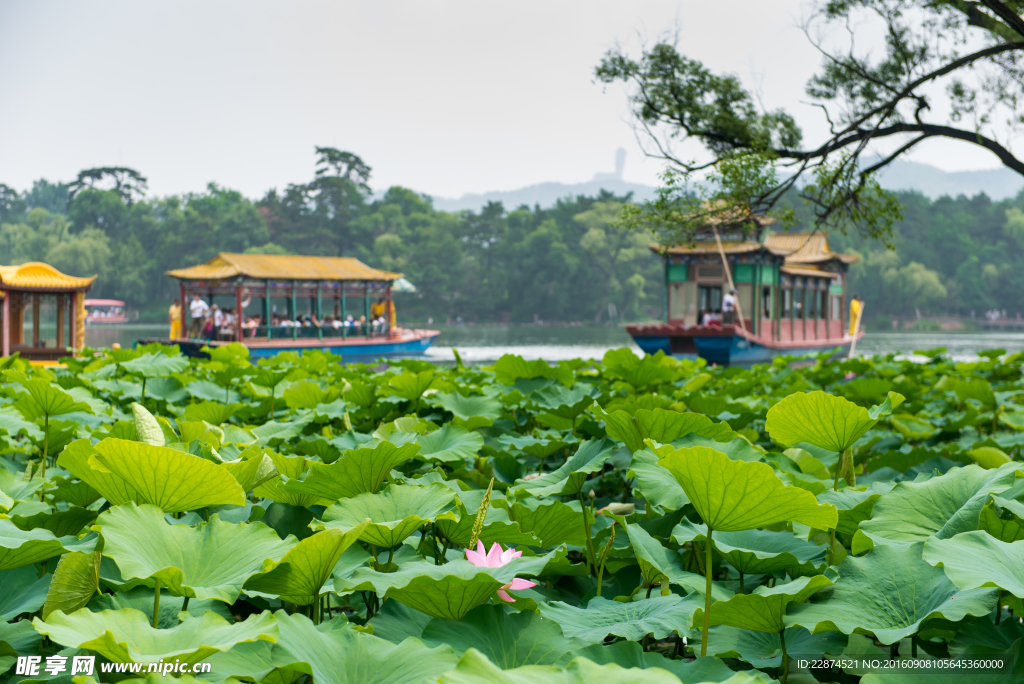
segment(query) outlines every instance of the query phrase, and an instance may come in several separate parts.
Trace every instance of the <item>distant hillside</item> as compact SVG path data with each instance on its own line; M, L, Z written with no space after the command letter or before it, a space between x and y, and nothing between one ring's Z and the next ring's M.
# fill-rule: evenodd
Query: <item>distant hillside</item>
M908 161L895 161L879 176L882 186L891 190L915 190L933 199L945 195L954 197L961 195L973 196L983 192L996 201L1015 196L1024 186L1024 178L1006 168L973 171L947 172L930 165ZM515 190L465 194L458 199L434 197L432 202L436 208L445 211L478 210L491 201L501 202L509 210L522 205L548 207L556 203L558 199L580 195L595 196L603 189L621 196L632 191L634 200L640 201L652 198L656 188L623 180L622 171L624 156L620 154L615 173L597 173L592 181L574 184L551 182L539 183Z

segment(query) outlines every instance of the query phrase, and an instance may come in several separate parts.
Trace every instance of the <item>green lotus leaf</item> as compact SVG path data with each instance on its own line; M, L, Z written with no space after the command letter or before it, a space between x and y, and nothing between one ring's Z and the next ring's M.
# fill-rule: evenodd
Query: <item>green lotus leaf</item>
M162 629L174 627L180 623L179 614L184 610L192 616L200 617L210 611L229 621L234 619L230 606L220 601L189 599L188 605L184 606L185 598L161 591L157 627ZM113 593L98 593L89 601L88 608L95 614L106 610L119 610L129 608L142 612L152 624L155 595L154 589L141 585L127 590L120 590ZM103 571L101 562L101 580Z
M626 524L623 518L616 517L625 530L637 560L646 587L660 584L666 579L671 583L685 588L690 592L696 592L702 595L706 592L706 580L704 576L686 571L682 566L682 558L678 552L666 548L639 525ZM733 593L714 583L712 589L712 598L716 600L727 600Z
M990 446L982 446L973 449L967 452L967 456L981 467L988 469L995 469L1000 467L1013 460L1003 450Z
M379 491L391 470L412 458L420 449L418 444L408 443L397 446L388 440L346 451L337 461L328 465L311 462L309 472L304 480L291 479L282 488L287 491L315 496L333 502L343 498L349 498L365 492L375 493Z
M786 627L801 626L815 633L838 630L846 634L871 634L884 645L892 644L917 632L923 622L931 618L941 618L955 622L967 616L978 616L991 612L995 606L996 591L988 589L961 590L949 580L941 568L933 567L922 559L923 542L906 546L877 545L864 557L847 556L838 568L840 578L834 587L818 595L812 603L794 605L785 619Z
M451 560L443 565L436 565L432 562L416 561L403 563L396 572L383 573L367 568L360 568L348 579L335 578L335 591L342 592L357 590L375 590L379 596L394 599L427 615L458 621L474 608L488 601L498 589L518 576L540 574L552 557L552 553L544 556L520 557L499 568L479 568L464 559Z
M186 384L184 389L192 398L210 401L218 401L230 404L239 402L241 398L238 392L225 387L209 380L196 380Z
M597 414L605 421L607 434L611 437L622 442L634 453L644 448L644 439L651 439L660 443L668 443L690 434L694 434L718 441L729 441L737 436L727 423L716 423L703 414L690 412L684 413L657 408L652 410L639 409L632 416L627 412L618 410L607 413L598 410Z
M52 507L37 501L20 503L10 510L9 517L22 530L43 529L47 530L58 536L77 536L83 528L92 523L97 515L96 511L74 506L63 508Z
M958 656L969 650L977 653L979 647L989 649L994 653L1010 653L1013 649L1014 642L1024 638L1024 624L1016 620L1002 620L1000 625L995 625L990 616L979 618L964 625L957 632L955 637L948 645L948 649L951 655Z
M998 418L999 423L1007 426L1016 431L1024 431L1024 412L1018 411L999 411Z
M992 496L990 501L983 508L979 517L979 529L991 535L1000 541L1009 543L1024 540L1024 504L1018 501L997 496Z
M471 648L476 648L502 669L506 670L525 665L567 665L580 644L564 637L558 624L532 611L515 612L505 606L485 604L472 609L460 620L435 618L425 626L421 639L430 646L449 644L459 657Z
M212 425L220 425L226 422L243 407L241 404L227 404L217 401L203 401L186 406L182 417L189 421L200 421L208 423Z
M656 652L645 652L639 643L631 641L617 641L608 645L594 644L575 650L576 655L600 665L614 664L626 669L634 668L643 669L657 668L669 671L684 682L718 682L727 680L735 673L719 659L712 657L696 658L692 660L680 659L670 659Z
M522 531L533 535L541 540L541 547L550 548L563 544L584 545L586 540L582 509L577 501L563 502L556 500L544 500L531 497L514 503L511 508L513 519L518 522Z
M101 556L99 552L87 553L75 552L62 555L55 570L47 592L41 615L44 620L53 612L57 610L70 614L87 605L92 596L99 590L99 571Z
M364 523L346 531L335 529L318 532L300 542L289 550L280 561L264 560L262 572L253 575L243 584L243 589L278 596L283 600L302 605L309 605L316 600L342 553L360 537L365 527Z
M162 660L180 660L186 663L199 662L216 652L227 650L240 643L259 640L274 642L278 635L278 623L270 612L250 616L242 622L232 623L209 611L201 617L189 617L179 625L165 629L153 629L149 617L141 611L127 608L120 610L108 610L97 613L82 609L68 616L59 610L49 615L46 621L34 617L33 624L39 633L64 646L92 651L115 662L154 662Z
M978 529L980 511L988 502L990 495L1005 491L1013 484L1018 472L1024 469L1024 463L1009 463L995 470L987 470L973 464L960 468L953 468L944 475L921 482L901 482L875 503L871 519L860 523L860 529L876 544L910 544L930 538L947 539L960 533Z
M94 413L90 405L86 402L76 401L68 392L44 379L29 379L16 385L20 392L14 406L27 420L32 421L75 412Z
M984 406L996 406L996 398L993 392L991 384L988 381L978 378L967 380L958 379L952 388L958 399L962 402L972 399L979 401Z
M878 499L892 490L896 483L889 481L871 483L866 489L856 489L848 487L840 490L828 489L816 496L819 503L826 503L834 506L838 509L839 520L836 531L851 536L856 533L859 528L860 523L871 518L874 507Z
M417 438L417 442L421 448L417 458L444 463L472 463L480 450L484 445L484 438L477 432L472 432L450 424L446 424L440 429Z
M653 385L671 381L674 377L675 373L672 367L662 362L666 359L660 353L655 355L646 355L640 359L631 349L621 348L607 351L602 360L607 372L614 377L621 378L638 390Z
M538 359L531 361L526 361L519 355L504 354L492 367L497 383L509 386L514 385L517 379L548 378L556 379L566 386L573 386L573 375L571 370L563 366L552 366L542 359Z
M502 410L501 400L491 397L478 395L466 396L457 392L448 393L442 392L437 392L430 397L430 403L440 407L452 413L455 419L454 424L469 430L476 428L490 425L501 416Z
M954 584L962 589L976 589L982 587L998 587L1020 598L1024 598L1024 540L1008 543L999 540L982 531L961 533L950 539L932 539L925 543L923 557L927 562L944 568L945 573Z
M313 413L308 413L290 421L268 421L251 431L257 439L257 444L265 446L283 443L295 438L302 434L306 427L313 419Z
M15 504L14 498L12 498L2 490L0 490L0 512L6 512L13 508Z
M822 589L833 585L836 578L835 572L830 570L828 575L817 575L799 578L793 581L771 587L757 586L751 594L737 594L725 601L717 601L711 606L710 625L724 625L761 632L780 633L785 627L784 621L787 609L791 603L802 603ZM703 620L703 609L699 609L694 615L695 625Z
M531 403L544 411L566 419L575 419L594 403L595 397L600 396L600 391L591 385L584 383L575 383L571 389L559 383L534 391L530 396Z
M151 505L130 504L107 509L97 520L104 542L103 554L116 562L124 579L159 579L163 588L176 595L217 600L232 603L237 600L243 584L252 575L261 572L267 560L278 561L294 546L294 542L281 540L274 530L261 523L227 523L217 515L195 527L167 522L161 509Z
M465 547L469 545L476 516L484 495L484 490L458 491L457 514L439 516L435 521L436 530L446 539L459 546ZM489 548L495 541L507 546L522 544L533 546L542 546L541 541L534 535L522 531L518 523L511 521L507 508L490 505L485 515L484 526L478 538Z
M788 447L804 442L831 451L842 453L851 446L884 416L888 415L904 401L904 396L890 391L885 401L869 410L859 406L843 398L827 394L820 390L808 393L793 393L768 410L765 428L773 440Z
M14 619L22 613L33 613L43 606L52 577L49 573L39 577L35 567L28 565L0 571L0 622Z
M183 356L169 356L162 354L147 353L119 365L133 375L148 378L153 378L169 376L175 373L180 373L189 368L189 360Z
M10 519L0 518L0 570L5 570L43 561L70 551L93 552L97 537L93 534L81 540L71 536L58 537L49 531L44 529L21 530Z
M261 451L247 455L244 451L238 460L231 462L224 463L223 467L234 476L244 492L251 492L261 485L277 477L278 473L272 458Z
M410 638L397 645L383 639L354 630L343 621L336 620L317 626L304 616L279 611L275 614L281 634L271 652L272 665L283 675L293 675L282 679L289 682L296 674L307 674L318 684L404 684L436 677L452 668L458 659L449 645L430 648L417 639ZM222 675L227 671L214 667L212 671ZM222 654L211 662L222 663ZM277 677L271 676L267 681L282 681Z
M564 464L557 469L528 481L518 480L512 487L518 490L528 492L536 496L572 496L579 493L586 479L593 473L602 471L605 463L612 454L615 446L612 441L604 439L593 439L582 442L575 454L566 460Z
M715 530L712 541L715 552L739 572L745 574L767 574L787 570L791 575L802 574L814 574L824 570L827 548L801 539L786 531L749 530L721 532ZM706 541L707 527L684 520L672 530L672 540L679 544L694 541Z
M134 422L136 437L138 441L157 446L164 446L166 442L163 431L160 424L154 416L143 406L133 401L131 406Z
M498 442L505 450L516 449L540 459L545 459L555 452L568 446L569 442L556 438L542 439L529 435L510 434L499 437Z
M366 493L342 500L328 508L323 515L324 528L350 530L368 520L359 540L384 548L394 548L427 522L434 520L438 514L450 511L455 507L455 492L444 484L435 483L428 485L389 485L376 494Z
M597 597L591 599L586 608L580 608L561 602L551 602L540 606L541 615L558 623L566 637L577 639L586 644L601 644L608 635L619 636L632 641L638 641L649 633L656 639L662 639L675 632L686 634L689 629L694 611L703 606L704 600L698 593L683 597L673 594L624 603Z
M671 472L705 522L713 530L732 531L762 527L781 522L799 522L818 529L833 529L838 521L837 511L832 505L819 505L812 494L802 489L787 486L780 480L771 467L764 463L733 461L724 454L706 447L678 448L660 459L658 464Z
M486 656L475 649L470 649L462 657L455 668L443 674L438 681L442 684L591 684L595 682L614 682L618 684L679 684L679 679L671 673L657 668L643 669L625 669L614 663L599 665L581 657L573 659L564 670L554 665L527 665L509 670L503 670L488 660ZM769 680L764 679L764 684L768 684ZM729 684L742 684L737 681Z
M185 511L221 505L245 505L245 496L241 488L229 471L206 460L173 449L108 437L94 446L95 453L90 456L89 464L93 470L103 470L123 480L136 494L137 503L152 503L167 512Z
M388 385L394 392L398 396L410 402L416 402L423 394L426 390L430 388L435 378L435 373L429 369L418 373L406 371L389 379Z
M890 424L908 441L912 441L916 442L928 439L938 433L938 428L929 423L907 414L899 414L890 417Z
M305 380L292 383L281 395L288 407L292 409L313 409L319 404L328 402L339 395L335 391L331 397L315 380Z
M780 667L782 663L782 646L780 634L741 629L721 624L711 629L709 635L709 653L713 653L717 658L736 658L750 664L756 668ZM811 634L808 630L798 627L786 629L785 634L787 654L798 654L802 658L810 657L815 658L827 655L837 657L842 655L847 646L848 636L838 632L826 632L819 634Z
M661 457L656 451L646 447L634 453L626 477L636 479L633 488L651 505L670 510L678 510L690 502L686 493L672 473L658 464ZM672 451L672 446L665 446L658 449L666 454Z

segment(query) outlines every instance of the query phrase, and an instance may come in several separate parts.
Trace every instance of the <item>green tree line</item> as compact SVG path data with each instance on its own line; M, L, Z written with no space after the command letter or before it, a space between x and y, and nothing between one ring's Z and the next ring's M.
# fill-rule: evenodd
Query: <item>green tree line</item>
M479 211L445 212L434 209L428 196L394 186L375 199L369 191L370 167L355 154L319 147L312 180L269 191L256 201L211 182L205 192L147 199L145 178L130 169L88 169L68 184L39 181L21 194L0 183L0 264L43 260L72 275L100 275L91 295L123 299L158 320L178 291L167 270L207 261L219 252L237 252L353 256L374 267L403 272L420 290L396 299L405 321L462 319L468 322L619 322L661 317L664 294L661 261L648 250L651 236L615 227L628 198L605 192L596 197L565 198L550 208L488 204ZM1024 194L999 202L984 196L930 199L918 193L896 193L903 210L892 237L893 250L863 236L831 234L832 249L862 255L849 273L849 290L864 297L874 318L949 313L967 316L994 308L1015 316L1024 287ZM812 222L794 201L799 230Z
M205 262L220 252L295 254L355 257L372 266L404 273L419 292L395 297L402 320L488 322L601 322L648 319L659 316L663 306L663 274L659 259L649 251L650 236L615 228L621 209L630 198L605 192L596 197L567 198L548 208L522 206L510 210L495 202L479 210L454 213L435 210L428 196L394 186L375 199L368 188L371 168L355 154L319 147L312 180L271 190L256 201L211 182L204 192L165 197L145 197L146 179L129 168L87 169L67 185L40 180L23 194L0 184L0 264L42 260L71 275L99 275L90 296L124 299L151 320L161 320L178 291L176 282L164 275L168 270Z

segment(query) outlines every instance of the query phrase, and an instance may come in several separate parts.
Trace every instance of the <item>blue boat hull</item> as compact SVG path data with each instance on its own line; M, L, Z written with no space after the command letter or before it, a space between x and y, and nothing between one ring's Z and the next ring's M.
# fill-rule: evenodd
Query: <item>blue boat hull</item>
M332 339L300 338L296 340L277 338L268 341L263 338L247 339L244 343L249 351L249 357L255 359L271 357L282 352L324 351L341 356L346 360L357 361L368 361L383 357L402 357L423 355L438 335L439 331L425 330L404 330L401 334L389 337L361 338L336 338ZM145 339L138 340L137 344L156 342L177 346L185 356L201 358L208 358L209 354L202 349L207 346L220 346L231 343L226 341Z
M304 345L273 347L249 347L250 357L261 358L270 357L284 351L300 352L313 349L340 355L347 359L354 357L367 357L423 355L433 342L434 337L425 337L420 339L391 343L374 341L364 344L331 345L327 344L315 346Z
M772 348L736 335L730 335L699 337L695 336L691 338L696 348L696 353L673 353L670 336L653 336L633 335L634 342L647 354L654 354L659 351L677 358L694 360L702 357L709 363L716 363L720 365L748 365L770 362L773 357L779 355L790 355L797 356L837 349L842 353L848 352L851 344L849 340L824 341L812 346L800 347Z

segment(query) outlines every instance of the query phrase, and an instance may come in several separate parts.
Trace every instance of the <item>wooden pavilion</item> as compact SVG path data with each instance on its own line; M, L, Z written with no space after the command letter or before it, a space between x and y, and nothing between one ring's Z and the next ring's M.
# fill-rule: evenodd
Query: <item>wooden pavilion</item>
M97 276L83 278L68 276L48 264L37 262L30 262L14 266L0 266L0 298L2 302L2 356L8 356L15 352L27 360L41 362L54 362L65 356L73 355L84 346L85 317L84 297ZM31 337L26 337L26 320L31 320Z

